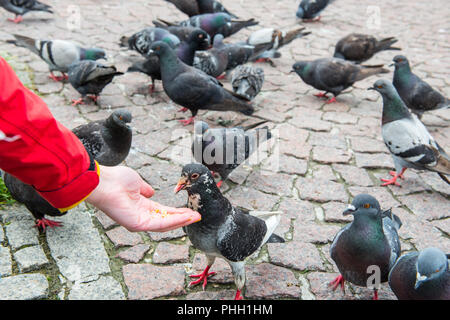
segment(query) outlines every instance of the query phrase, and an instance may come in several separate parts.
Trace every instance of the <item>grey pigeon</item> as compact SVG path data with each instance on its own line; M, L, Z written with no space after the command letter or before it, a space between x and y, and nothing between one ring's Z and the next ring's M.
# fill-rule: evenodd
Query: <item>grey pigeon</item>
M81 60L91 60L106 59L106 55L104 49L94 48L83 48L76 44L70 41L60 40L39 40L20 35L14 34L15 40L7 40L8 43L11 43L17 46L26 48L36 54L49 65L51 75L49 76L56 81L60 81L67 78L66 72L67 73L70 65ZM58 71L62 73L62 77L58 77L53 74L54 71Z
M390 37L378 40L373 36L364 34L352 33L341 39L337 43L335 47L334 57L343 59L359 63L363 62L371 58L375 54L381 51L386 50L401 50L401 48L391 46L398 41L395 37Z
M206 51L198 51L196 52L193 64L194 67L201 70L207 74L216 78L217 78L226 70L228 63L228 55L225 44L223 42L224 37L220 34L217 34L214 38L213 47Z
M352 222L343 227L336 235L330 249L330 254L332 258L339 270L340 274L331 284L335 290L340 284L343 291L346 280L355 285L366 287L373 284L374 294L374 299L378 300L378 285L384 282L388 281L389 272L394 265L401 252L398 230L402 224L399 218L391 213L391 210L386 211L382 211L379 202L373 197L367 194L358 194L342 215L347 215L352 214L354 218ZM375 270L370 270L369 267L377 266L379 278L372 283L370 278Z
M369 89L378 91L381 95L383 99L382 126L382 134L385 144L389 150L393 158L396 172L390 172L392 179L381 179L385 182L383 186L394 184L398 186L397 178L403 178L404 171L408 168L412 168L418 170L426 170L437 172L444 181L449 182L446 176L450 174L450 158L434 139L420 120L411 114L392 84L386 80L380 79L375 82L373 86Z
M264 82L264 72L262 68L256 68L249 65L244 65L242 66L238 66L234 71L232 75L231 80L232 87L234 92L239 95L245 97L249 100L253 100L260 91Z
M196 121L194 125L194 137L191 149L195 160L204 165L214 172L219 174L222 180L218 184L219 188L224 180L226 180L232 171L247 160L258 148L262 143L270 139L273 136L267 127L252 129L267 121L260 122L246 127L222 128L209 128L208 124L202 121Z
M398 55L393 58L395 69L393 80L393 84L402 99L405 103L407 107L421 118L424 112L444 108L449 108L450 104L450 100L431 87L430 85L421 79L411 71L411 68L409 62L405 56Z
M132 116L130 112L126 110L115 110L108 118L91 122L87 124L79 126L72 130L74 134L78 137L88 151L99 164L106 166L116 166L122 163L128 155L131 147L132 139L132 130L129 125L132 120Z
M202 29L206 31L213 40L216 34L221 34L225 37L230 36L238 32L242 29L248 27L259 24L254 19L244 20L235 20L228 14L220 12L221 13L213 13L196 15L191 17L190 19L175 23L166 21L161 19L157 19L168 26L174 26L176 25L186 27L197 27Z
M175 5L179 10L186 14L190 17L201 14L210 13L214 13L223 12L228 14L234 18L238 18L229 12L219 1L215 0L165 0Z
M53 13L50 6L40 2L36 0L0 0L0 7L2 7L6 10L15 14L16 15L15 19L7 19L15 23L19 23L23 20L22 16L29 12L34 11L44 11L49 13Z
M193 67L187 65L180 60L176 55L173 49L164 42L159 41L154 43L151 48L153 52L159 56L163 86L164 90L171 100L185 108L189 109L192 113L192 117L186 121L182 121L185 125L191 123L199 110L202 109L222 111L232 111L241 112L247 115L251 115L254 111L253 106L247 101L224 88L218 80Z
M194 28L194 29L189 37L186 41L182 41L175 49L177 57L183 62L189 65L193 65L195 54L197 50L202 50L209 46L209 38L206 32L199 28ZM153 93L155 86L155 80L161 80L161 75L159 59L157 55L151 53L148 58L142 61L138 61L128 68L127 72L141 72L150 76L152 80L152 83L150 92Z
M450 273L448 261L450 255L446 254L437 248L430 247L418 252L412 252L404 255L399 258L394 266L391 270L389 276L389 284L396 297L400 300L450 300Z
M174 48L178 46L181 42L178 37L167 30L162 28L156 27L148 27L128 37L123 35L120 40L120 45L123 47L127 47L131 50L134 50L146 57L148 57L148 52L152 44L156 41L163 41L167 43Z
M94 61L85 60L72 64L69 68L68 78L71 85L83 96L78 100L74 100L72 105L83 104L84 102L84 97L89 94L92 100L96 102L99 94L103 90L105 86L112 82L113 78L118 75L122 75L122 72L117 72L117 69L113 66L106 66Z
M302 0L297 9L296 15L299 19L303 19L304 22L320 21L320 15L323 10L334 0Z
M177 37L181 41L187 41L189 37L194 30L200 29L200 28L188 26L168 25L164 22L158 20L154 20L152 21L155 26L159 28L164 29ZM208 33L208 39L211 43L211 39Z
M245 269L245 259L267 242L284 242L283 238L273 233L280 221L280 212L270 212L260 213L256 216L247 213L233 206L228 199L223 196L215 183L210 171L204 165L192 163L183 167L180 179L175 189L175 194L182 190L186 190L188 194L188 207L199 212L202 218L199 222L194 223L184 228L191 242L195 248L205 253L207 260L207 266L201 274L189 276L200 278L188 284L192 286L203 281L203 290L206 286L208 277L216 273L208 271L217 257L224 259L231 267L237 289L235 300L243 299L241 292L245 285L246 280Z
M120 164L128 155L131 145L132 134L131 130L127 124L131 121L131 114L125 110L116 110L106 119L93 122L74 128L73 132L80 140L92 158L96 160L99 164L107 166L115 166ZM45 218L46 215L55 217L65 215L67 211L62 212L49 203L31 186L25 183L13 176L5 172L3 178L6 186L15 200L24 204L36 220L36 226L44 233L47 227L57 227L63 225L59 222L51 220Z
M283 31L278 29L272 28L265 28L258 30L254 32L249 36L247 40L247 44L255 47L255 53L259 53L251 60L266 60L270 62L270 58L277 58L282 55L277 50L297 39L301 38L310 34L312 32L305 31L305 27L297 27L291 30Z
M294 63L292 72L296 72L306 84L308 84L319 90L324 90L325 93L316 94L317 97L327 97L327 93L331 92L334 97L328 100L327 103L336 102L336 97L344 90L351 86L357 81L361 80L373 75L381 73L387 73L390 71L381 67L383 66L365 66L356 64L352 62L336 58L324 58L311 61L302 61Z

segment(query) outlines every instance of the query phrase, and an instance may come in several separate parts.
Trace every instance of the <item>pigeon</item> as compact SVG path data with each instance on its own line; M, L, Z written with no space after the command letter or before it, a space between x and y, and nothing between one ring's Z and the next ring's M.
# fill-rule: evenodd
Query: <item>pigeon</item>
M66 74L71 64L83 60L91 60L106 59L106 54L103 49L95 48L83 48L76 44L70 41L60 40L37 40L25 36L14 34L15 40L7 40L8 43L11 43L17 46L26 48L36 54L49 65L50 73L50 78L56 81L67 80L68 78ZM58 71L62 73L62 76L58 77L54 75L53 71Z
M128 154L131 146L132 132L127 123L131 122L131 113L125 110L115 110L107 119L92 122L80 126L72 130L72 131L80 140L88 152L100 165L109 166L115 166L124 161ZM13 176L5 172L3 178L6 186L15 200L24 204L36 220L36 226L41 231L45 232L47 227L52 228L62 226L62 223L44 218L45 215L52 216L61 216L67 213L67 211L62 212L49 203L31 186L25 183Z
M215 173L219 174L222 180L218 184L218 188L226 180L231 172L249 158L258 148L260 144L270 139L272 135L267 126L262 128L252 129L268 121L266 120L246 127L222 128L209 128L208 124L202 121L196 121L194 125L194 137L191 150L195 160L202 164Z
M19 23L23 20L22 16L31 11L44 11L49 13L53 13L50 6L40 2L36 0L0 0L0 7L2 7L6 10L15 14L15 19L7 19L15 23Z
M89 94L92 95L91 99L96 102L100 93L104 88L107 85L112 82L113 78L118 75L122 75L122 72L118 72L115 66L105 66L95 61L88 60L84 60L73 64L69 68L68 77L70 84L83 96L78 100L72 101L73 105L84 104L84 97Z
M225 37L231 36L239 31L244 28L256 25L259 23L253 19L247 20L233 20L229 14L220 12L221 13L216 13L202 14L194 16L187 20L177 23L168 22L158 18L158 21L167 25L168 26L172 26L176 25L186 27L197 27L202 29L206 31L213 40L216 34L221 34Z
M364 34L352 33L341 39L337 43L335 47L334 57L343 59L359 63L363 62L371 58L375 54L381 51L386 50L401 50L401 48L391 46L398 41L395 37L390 37L378 40L373 36Z
M385 182L382 186L395 185L399 186L397 179L402 177L407 168L412 168L418 170L426 170L437 172L446 183L450 184L446 176L450 174L450 158L434 139L420 120L415 115L411 114L392 84L388 80L380 79L375 82L373 86L368 90L374 90L379 92L383 99L382 124L382 134L385 144L389 150L393 158L396 172L390 171L392 179L381 179Z
M450 104L450 99L446 98L441 94L435 90L427 83L421 79L412 72L408 61L405 56L398 55L393 58L395 68L393 80L393 84L402 99L408 108L420 118L421 118L424 112L427 111L444 108L449 108Z
M163 41L169 44L174 48L178 46L181 42L178 37L167 30L162 28L156 27L148 27L128 37L123 35L120 39L120 45L123 47L127 47L131 50L134 50L146 57L148 57L148 52L153 42L158 41Z
M306 22L320 21L320 15L327 5L334 1L335 0L302 0L297 10L296 15L299 19L301 19Z
M238 66L234 71L232 75L231 80L232 87L234 92L239 95L244 97L249 100L253 100L260 91L262 87L264 80L264 72L262 68L256 68L249 65L242 66Z
M67 211L62 212L53 206L46 200L31 186L23 182L9 173L3 172L3 179L6 187L10 193L13 199L20 203L24 204L36 220L36 225L34 226L44 233L47 227L52 228L62 226L61 222L51 220L45 218L45 215L56 217L65 215Z
M450 273L448 261L450 255L443 252L439 248L430 247L418 252L412 252L404 255L399 258L394 266L391 270L389 276L389 284L391 289L399 300L450 300Z
M177 37L181 41L187 41L189 37L194 30L200 29L202 28L198 28L189 26L183 27L185 26L170 25L170 26L163 22L158 20L154 20L152 21L155 26L155 27L163 29L169 32ZM208 39L211 43L211 39L208 33Z
M310 31L305 31L305 27L298 27L288 31L283 31L278 29L272 28L265 28L258 30L254 32L249 36L247 40L247 44L256 47L255 51L260 53L255 57L251 60L262 61L269 61L270 63L270 58L279 58L281 55L277 50L286 45L292 42L293 40L301 38L311 33Z
M164 42L159 41L154 43L151 48L154 53L159 56L160 61L162 81L164 90L171 100L185 108L189 109L192 114L190 119L180 121L186 125L192 123L199 109L204 109L222 111L232 111L241 112L247 115L251 115L254 111L253 106L246 100L230 91L226 90L218 80L193 67L189 66L181 61L176 55L173 49Z
M366 194L358 194L342 215L347 215L352 214L354 218L352 222L343 227L336 235L332 243L330 250L331 257L335 263L339 270L340 274L335 280L330 283L334 290L340 285L344 292L344 281L348 281L358 286L367 287L369 278L372 274L368 268L372 266L378 266L379 276L374 287L374 299L378 301L378 284L388 281L389 272L400 254L401 250L398 234L398 230L402 224L400 220L397 216L392 214L391 210L382 211L379 202L373 196Z
M199 212L202 218L199 222L183 227L194 247L205 253L208 262L206 267L200 275L191 275L190 277L199 279L190 283L189 286L203 282L203 290L207 284L207 278L216 272L208 272L217 257L224 259L231 267L237 289L234 300L243 300L242 291L246 283L245 266L245 259L256 251L267 242L282 243L285 239L273 233L281 218L281 212L266 212L260 213L256 216L233 206L227 198L223 196L215 183L210 171L201 164L192 163L184 166L179 181L173 192L177 193L182 190L186 190L188 195L188 207Z
M207 74L216 78L218 78L225 71L228 64L228 54L226 50L226 46L223 42L224 36L218 33L214 38L213 47L206 51L200 51L196 52L193 64L194 67L201 70Z
M226 13L234 18L238 18L229 12L219 1L213 0L165 0L175 5L179 10L186 14L190 17L201 14L210 13L216 13L221 12Z
M352 62L336 58L323 58L312 61L302 61L294 63L292 72L296 72L306 84L308 84L319 90L324 90L327 92L314 95L320 97L327 97L327 93L331 92L334 97L328 100L326 103L336 102L336 96L349 87L355 82L376 74L383 73L387 73L390 71L380 66L365 66L356 64Z
M190 36L187 41L181 42L179 46L175 50L177 55L180 60L188 65L193 65L194 59L195 54L197 50L202 50L209 46L209 38L206 32L199 28L195 28L192 32ZM138 61L128 68L127 72L141 72L146 74L151 77L152 81L150 92L153 93L155 88L155 80L161 80L161 76L159 59L157 55L151 53L148 58L143 61Z
M71 131L77 136L88 151L99 164L106 166L116 166L122 163L128 155L131 147L132 139L132 130L128 124L132 121L132 116L130 112L126 110L115 110L108 118L91 122L87 124L79 126Z

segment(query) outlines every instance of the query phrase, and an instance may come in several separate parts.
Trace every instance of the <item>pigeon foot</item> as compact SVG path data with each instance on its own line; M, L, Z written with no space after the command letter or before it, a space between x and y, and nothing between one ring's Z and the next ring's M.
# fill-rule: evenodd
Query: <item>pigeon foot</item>
M374 290L373 300L379 300L378 297L378 291L379 290L375 289Z
M328 98L327 94L325 93L319 92L321 93L319 93L313 95L319 98L324 98L322 97Z
M186 112L190 109L184 107L180 109L179 112Z
M8 18L10 19L7 20L17 24L23 21L23 17L19 15L18 16L17 15L15 19Z
M342 275L340 275L334 279L334 280L328 285L333 286L332 291L336 290L339 285L341 286L341 291L345 293L345 281Z
M43 218L36 220L36 225L33 227L36 227L45 232L47 227L51 228L64 226L63 225L61 222L59 222Z
M394 177L390 179L381 179L381 181L385 182L382 186L394 185L399 186L401 185L397 182L397 179L400 177L402 180L404 177L403 175L407 168L403 168L399 175L396 172L392 171L389 173Z
M215 78L218 80L226 79L225 78L225 74L221 74L223 75L219 75L218 77Z
M309 23L310 22L319 22L321 20L321 16L319 16L319 17L311 19L303 19L303 22Z
M219 188L220 188L223 183L223 180L220 180L222 181L217 182L216 186Z
M179 122L180 122L185 126L186 126L194 122L194 118L196 117L193 116L188 119L184 120L179 120Z
M241 295L241 291L239 290L237 290L234 300L243 300L243 296Z
M204 291L205 290L207 283L207 279L208 277L216 274L216 272L212 272L208 273L210 266L207 266L201 274L195 275L190 275L191 278L200 278L197 280L193 281L189 283L189 287L190 287L199 283L203 281L202 287Z
M332 97L332 98L326 101L326 102L324 103L329 104L337 102L336 97Z
M82 99L84 98L81 98L77 100L72 100L72 106L81 105L85 104L84 100Z
M68 75L67 75L63 73L62 72L62 76L55 76L52 71L49 76L49 78L57 82L63 81L64 80L68 80Z

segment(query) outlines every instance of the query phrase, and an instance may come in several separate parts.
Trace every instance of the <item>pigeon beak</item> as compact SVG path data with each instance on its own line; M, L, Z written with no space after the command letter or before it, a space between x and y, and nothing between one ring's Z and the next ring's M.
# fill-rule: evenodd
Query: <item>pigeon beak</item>
M417 272L416 277L415 287L414 287L416 291L422 284L423 284L423 282L427 280L427 277L423 275L419 275L421 274Z
M369 87L369 88L366 89L368 90L377 90L373 87Z
M289 72L291 73L295 73L295 70L293 69Z
M389 67L395 66L395 63L391 63L390 65L389 63Z
M349 204L347 208L343 213L343 215L346 216L352 214L356 211L356 207L350 204L350 206Z
M184 189L185 189L185 188L187 184L187 178L185 177L181 177L180 180L179 180L177 185L174 189L174 193L176 194L180 191Z

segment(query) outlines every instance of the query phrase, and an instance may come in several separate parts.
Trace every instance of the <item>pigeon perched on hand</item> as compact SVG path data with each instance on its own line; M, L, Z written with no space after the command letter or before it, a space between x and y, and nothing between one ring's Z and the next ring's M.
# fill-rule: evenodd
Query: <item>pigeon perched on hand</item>
M256 68L249 65L242 66L238 66L234 71L232 75L231 80L232 87L234 92L239 95L244 97L249 100L253 100L260 91L262 87L264 80L264 72L262 68Z
M84 104L84 97L89 94L94 102L96 102L99 95L106 85L112 82L113 78L118 75L123 75L122 71L117 73L117 69L113 66L105 66L95 61L85 60L72 64L69 68L68 78L71 85L83 96L78 100L72 101L73 105Z
M404 56L398 55L393 58L395 68L393 80L393 84L402 99L408 108L420 118L421 118L424 112L444 108L450 108L450 100L435 90L427 83L421 79L411 71L408 59Z
M177 55L179 59L188 65L193 65L195 53L198 50L206 49L209 45L209 39L206 32L199 28L194 28L194 29L189 37L186 41L182 41L175 49ZM141 72L146 74L151 77L152 81L150 92L153 93L155 88L155 80L161 80L160 62L158 56L154 54L148 54L147 59L135 62L133 65L128 68L127 72Z
M132 116L130 112L126 110L115 110L108 118L92 122L79 126L71 131L77 136L88 151L99 164L106 166L116 166L122 163L128 155L131 147L132 139L132 130L129 125L132 120Z
M239 31L244 28L256 25L259 23L253 19L245 20L235 20L228 14L220 12L221 13L216 13L202 14L194 16L187 20L181 22L175 23L165 21L161 19L157 20L169 26L173 26L175 25L187 27L197 27L202 29L206 31L213 40L216 34L221 34L225 37L231 36Z
M336 235L330 249L330 254L332 258L339 270L340 274L331 284L334 290L340 285L344 292L345 280L356 285L365 287L369 286L368 280L372 275L375 270L370 270L370 267L377 266L379 278L375 279L374 288L374 300L378 300L378 289L376 285L388 281L388 274L401 252L398 230L402 224L399 218L391 213L392 210L382 211L379 202L373 197L367 194L358 194L342 215L353 215L354 220L342 228Z
M371 58L375 54L381 51L386 50L401 50L401 48L391 46L398 41L395 37L391 37L378 40L373 36L364 34L352 33L341 39L337 43L335 47L334 57L343 59L359 63L363 62Z
M284 242L283 238L273 233L280 221L280 212L273 212L261 213L256 216L247 213L233 206L221 193L215 183L210 171L204 165L192 163L183 167L180 180L174 190L176 194L182 190L186 190L188 194L188 207L199 212L202 218L201 220L184 228L193 246L205 253L208 263L202 274L189 276L199 279L190 283L189 286L203 282L203 290L207 283L207 278L216 272L208 272L217 257L224 259L231 267L237 289L235 300L243 300L242 291L246 283L245 266L245 259L267 242Z
M437 248L430 247L418 252L412 252L404 255L399 258L394 266L391 270L389 276L389 284L391 289L399 300L450 300L450 273L448 261L450 255L443 252Z
M441 178L449 184L449 182L446 176L450 174L450 158L434 139L420 120L411 114L392 84L386 80L380 79L375 82L373 86L368 90L374 90L379 92L383 99L382 126L382 134L385 144L389 150L393 158L396 172L391 171L392 179L382 179L384 186L393 184L399 186L397 179L402 177L407 168L412 168L418 170L426 170L437 172Z
M178 37L167 30L162 28L156 27L148 27L128 37L123 35L120 40L120 45L123 47L127 47L131 50L134 50L146 57L148 57L148 51L150 50L150 46L156 41L163 41L167 43L174 48L178 46L182 42Z
M335 0L302 0L298 7L296 14L297 17L305 22L320 21L320 15L327 5Z
M165 0L175 5L179 10L186 14L190 17L201 14L222 12L228 14L234 18L238 18L229 12L219 1L215 0Z
M260 122L246 127L224 128L209 128L208 124L202 121L196 121L194 127L194 137L191 150L195 160L204 165L210 170L219 174L222 180L218 184L218 188L226 180L232 171L247 160L258 148L262 143L270 139L272 135L267 127L252 129L267 121Z
M92 122L80 126L72 130L72 131L80 140L88 152L100 165L109 166L114 166L118 165L124 161L128 154L131 146L132 134L131 130L127 123L131 122L131 114L125 110L115 110L107 119ZM51 220L45 218L46 215L54 217L64 215L68 211L62 212L49 203L31 186L25 183L13 176L5 172L3 178L6 186L15 200L24 204L36 220L36 226L44 233L47 227L53 228L63 225L59 222Z
M343 91L354 84L354 82L361 80L373 75L381 73L388 73L388 70L379 66L365 66L356 64L352 62L336 58L324 58L311 61L302 61L294 63L292 72L296 72L306 84L308 84L319 90L324 90L327 92L314 95L320 97L327 97L327 93L331 92L334 97L328 100L326 103L336 102L336 97Z
M29 12L34 11L44 11L49 13L53 13L50 6L40 2L36 0L0 0L0 7L2 7L6 10L15 14L15 19L7 19L15 23L19 23L23 20L22 16Z
M185 108L189 109L192 114L191 118L181 122L186 125L192 122L197 113L201 109L224 111L232 111L241 112L247 115L251 115L254 111L253 106L246 100L225 89L218 80L193 67L187 65L180 60L172 48L163 42L159 41L154 43L151 48L154 53L159 56L160 61L162 81L164 90L171 100Z
M8 43L11 43L17 46L26 48L36 54L49 65L50 73L50 78L56 81L68 80L67 74L70 65L81 60L91 60L106 59L106 54L103 49L95 48L83 48L76 44L70 41L60 40L37 40L25 36L14 34L15 40L7 40ZM58 77L54 75L53 71L58 71L62 73L62 76Z

